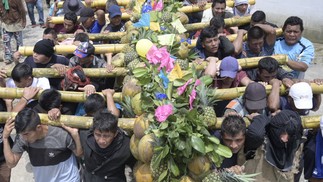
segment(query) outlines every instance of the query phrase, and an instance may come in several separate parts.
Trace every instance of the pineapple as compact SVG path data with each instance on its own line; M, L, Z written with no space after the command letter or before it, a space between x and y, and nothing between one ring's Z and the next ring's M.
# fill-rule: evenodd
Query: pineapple
M201 181L204 182L222 182L221 177L215 172L213 172L209 174Z
M168 170L168 165L166 161L164 159L163 162L162 160L158 166L158 168L154 169L152 164L154 163L152 162L151 161L150 166L152 173L154 181L158 181L159 176L166 170ZM156 154L154 154L152 158L152 161L155 161L158 155Z
M216 115L214 110L213 107L215 101L212 99L208 97L208 93L211 92L211 89L207 87L203 84L201 87L201 89L198 93L200 100L201 105L198 107L203 110L202 111L203 115L202 115L204 120L207 124L209 126L214 126L216 123Z
M131 45L128 44L126 45L122 48L121 52L124 53L131 51L135 50L134 49Z
M172 22L172 18L173 14L171 12L165 11L162 13L162 15L161 19L165 22L168 23Z
M128 63L127 66L128 70L132 73L132 72L140 62L139 59L134 59L134 60Z
M127 65L131 62L137 58L138 58L138 55L134 48L129 49L126 53L125 51L124 60L124 61Z
M176 59L176 61L179 65L182 70L187 70L189 68L189 64L188 60L184 59Z

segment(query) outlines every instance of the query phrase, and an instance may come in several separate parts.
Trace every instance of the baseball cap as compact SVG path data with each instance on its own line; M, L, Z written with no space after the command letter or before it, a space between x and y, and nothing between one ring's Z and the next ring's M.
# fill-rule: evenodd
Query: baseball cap
M267 96L265 87L261 84L256 82L253 82L247 85L244 95L245 101L245 107L250 110L258 110L263 109L266 107L267 103Z
M74 52L74 55L80 58L84 58L90 55L94 54L95 50L95 48L91 43L87 42L81 42Z
M90 8L86 7L81 9L79 21L83 23L84 22L89 18L93 17L94 15L94 11Z
M226 77L235 78L239 69L239 65L237 59L233 57L229 56L227 57L226 57L221 61L220 68L220 77Z
M313 94L311 86L308 83L304 82L300 82L292 85L289 91L289 96L292 97L293 100L296 108L299 109L312 109L313 105L313 100L312 102L313 96Z
M242 4L248 4L248 0L235 0L234 6L238 6Z
M109 16L110 18L114 18L116 16L121 16L122 14L119 6L117 5L113 5L109 7L108 10Z

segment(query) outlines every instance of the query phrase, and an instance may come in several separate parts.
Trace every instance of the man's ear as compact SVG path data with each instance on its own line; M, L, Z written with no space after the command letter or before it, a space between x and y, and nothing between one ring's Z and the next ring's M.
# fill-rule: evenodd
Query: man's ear
M41 123L40 125L39 123L36 127L36 131L41 131L42 129Z

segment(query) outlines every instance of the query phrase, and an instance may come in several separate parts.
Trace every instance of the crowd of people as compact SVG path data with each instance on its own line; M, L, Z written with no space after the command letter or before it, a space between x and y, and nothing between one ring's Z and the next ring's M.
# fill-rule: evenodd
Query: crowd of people
M22 0L5 0L0 3L1 29L4 48L4 61L8 64L14 62L11 78L7 78L6 70L0 69L0 87L23 88L23 96L18 99L0 99L0 111L19 112L15 118L9 118L5 124L0 125L0 181L10 181L11 168L15 167L25 151L29 154L35 181L126 181L125 166L133 167L136 161L130 152L129 137L117 124L122 114L122 107L113 101L115 78L96 78L90 79L83 73L83 68L106 68L108 72L114 69L111 61L113 54L96 55L94 45L102 42L92 42L87 33L105 33L126 31L124 22L121 18L122 12L116 1L108 0L105 9L87 7L79 0L65 0L62 9L57 8L58 0L51 5L50 16L45 19L41 0L25 0L32 28L36 26L33 9L36 5L39 17L39 25L44 28L43 38L34 45L33 55L21 60L22 55L11 48L11 38L15 38L18 47L23 45L22 31L26 25L26 11ZM323 136L321 129L303 129L301 117L318 110L321 104L321 94L313 93L310 83L322 85L323 79L305 80L304 76L314 57L314 45L302 35L304 28L303 20L296 16L290 16L285 20L282 28L283 32L281 37L276 35L277 26L266 21L266 13L260 10L255 11L247 0L236 0L233 8L227 8L225 0L211 0L212 6L204 11L188 13L189 23L210 22L210 26L199 31L189 33L198 39L194 49L199 57L196 62L204 60L209 62L203 73L212 77L214 89L232 88L246 86L245 93L241 97L227 101L218 101L214 107L217 117L224 117L221 129L213 132L223 144L230 148L234 156L224 160L220 168L237 174L262 172L256 176L256 181L299 181L303 172L305 178L312 182L323 180L322 146ZM47 113L51 120L57 120L61 115L93 116L93 127L88 130L77 129L62 125L62 128L41 124L38 113ZM85 103L69 103L61 101L61 95L57 90L86 92L87 97ZM64 78L35 78L32 73L33 68L55 68ZM240 17L251 16L251 22L247 25L236 27L227 27L224 23L224 18ZM252 69L242 69L237 59L242 58L260 57L265 56L260 59L257 67ZM57 55L54 50L56 44L76 45L77 47L72 55ZM283 69L275 58L269 56L285 53L288 57L287 66L289 70ZM206 1L184 0L183 6L196 4L201 7L205 7ZM74 34L76 38L59 42L56 34ZM51 24L52 16L64 16L64 24ZM280 95L281 85L288 89L288 95ZM236 33L237 38L232 42L225 36ZM43 90L38 100L33 99L41 89ZM11 135L14 128L17 134L13 142ZM248 127L242 117L246 117L251 121ZM266 85L271 85L271 91L267 96ZM112 40L107 43L119 43L119 40ZM94 92L103 92L104 98ZM107 21L104 13L109 13ZM247 41L242 40L247 33ZM50 1L46 1L49 8ZM92 1L85 1L87 5Z

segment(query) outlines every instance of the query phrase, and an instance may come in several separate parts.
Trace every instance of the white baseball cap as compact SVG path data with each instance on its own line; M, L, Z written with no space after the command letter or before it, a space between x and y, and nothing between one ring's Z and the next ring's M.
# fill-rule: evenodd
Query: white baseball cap
M312 109L313 107L313 94L311 86L308 83L304 82L300 82L292 85L289 91L289 96L291 96L297 109Z

